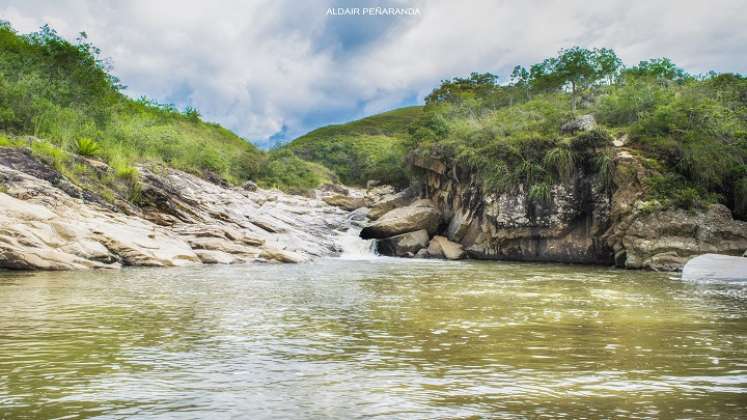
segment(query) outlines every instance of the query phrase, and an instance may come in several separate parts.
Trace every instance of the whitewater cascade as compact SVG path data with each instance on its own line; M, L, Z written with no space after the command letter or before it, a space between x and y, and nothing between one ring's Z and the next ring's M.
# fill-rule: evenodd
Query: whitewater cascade
M339 258L350 260L363 260L372 259L377 257L375 250L375 240L365 240L360 238L360 227L352 226L344 232L340 232L336 241L342 251Z

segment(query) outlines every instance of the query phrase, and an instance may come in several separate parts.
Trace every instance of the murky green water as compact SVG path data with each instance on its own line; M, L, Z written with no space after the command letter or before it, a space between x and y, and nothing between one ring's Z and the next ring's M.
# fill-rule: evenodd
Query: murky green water
M635 417L736 418L747 414L747 296L740 285L691 285L662 274L572 266L474 262L448 263L380 259L376 261L327 260L305 265L261 265L168 269L135 269L118 272L68 273L0 273L0 418L110 417L219 418L346 418L379 416L389 418L497 417L564 418Z

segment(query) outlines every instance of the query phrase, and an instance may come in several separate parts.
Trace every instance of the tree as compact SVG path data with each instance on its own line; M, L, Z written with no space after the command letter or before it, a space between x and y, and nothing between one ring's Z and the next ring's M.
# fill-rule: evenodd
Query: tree
M653 78L665 84L668 81L680 81L685 80L688 76L686 72L674 64L669 58L663 57L663 58L640 61L638 66L635 66L625 70L624 73L630 75Z
M578 92L594 83L599 77L598 65L596 61L595 52L581 47L573 47L569 49L562 49L559 54L555 68L555 72L558 78L570 84L571 92L571 99L572 111L576 112L576 107Z
M514 67L511 76L511 84L521 90L524 94L526 100L530 99L530 72L522 66L518 65Z
M613 50L606 48L602 48L594 51L594 57L598 67L599 76L607 79L608 84L612 85L618 76L623 65L622 61Z

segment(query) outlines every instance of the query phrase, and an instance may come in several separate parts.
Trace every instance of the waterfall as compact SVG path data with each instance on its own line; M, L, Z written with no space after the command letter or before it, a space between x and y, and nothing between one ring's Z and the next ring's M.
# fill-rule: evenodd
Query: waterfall
M377 257L375 250L375 240L364 240L359 237L360 228L353 226L346 231L339 234L336 241L342 251L339 258L351 260L363 260L372 259Z

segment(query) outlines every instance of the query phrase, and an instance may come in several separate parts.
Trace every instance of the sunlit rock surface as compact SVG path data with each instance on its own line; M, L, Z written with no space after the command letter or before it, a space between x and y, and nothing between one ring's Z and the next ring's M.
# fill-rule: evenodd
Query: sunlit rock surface
M747 282L747 257L732 256L716 254L704 254L689 260L683 269L682 276L682 280L693 281L740 281Z
M0 159L0 177L3 187L0 197L0 268L58 270L102 268L118 268L125 265L144 266L178 266L194 264L227 264L245 262L303 262L315 257L337 255L340 251L335 232L351 227L347 211L324 203L321 191L313 198L251 188L227 188L183 172L166 168L139 168L142 190L139 207L125 202L110 204L71 184L52 168L17 150L3 149ZM99 169L107 170L106 165L98 161Z

